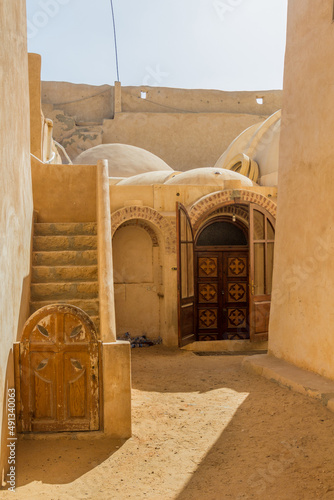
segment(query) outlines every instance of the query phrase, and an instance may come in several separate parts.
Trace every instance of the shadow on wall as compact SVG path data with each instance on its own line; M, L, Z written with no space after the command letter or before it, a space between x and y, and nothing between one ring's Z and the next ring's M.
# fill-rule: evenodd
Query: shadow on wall
M24 325L30 315L30 297L31 275L24 277L22 284L20 307L17 332L16 340L18 343L21 339L22 334ZM31 254L32 256L32 251Z

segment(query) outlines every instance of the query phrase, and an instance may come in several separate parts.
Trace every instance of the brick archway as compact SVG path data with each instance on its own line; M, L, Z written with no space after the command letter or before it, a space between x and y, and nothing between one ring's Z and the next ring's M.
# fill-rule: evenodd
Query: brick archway
M176 253L176 230L172 223L152 208L144 206L130 206L121 209L111 214L111 224L112 236L120 226L126 222L135 219L140 219L152 224L160 230L162 237L166 254Z
M261 194L252 191L242 190L226 190L212 193L203 197L190 207L189 212L190 218L193 226L197 228L200 222L207 217L220 206L227 205L233 203L240 203L244 202L249 203L254 203L264 208L275 218L276 218L277 205L273 201Z

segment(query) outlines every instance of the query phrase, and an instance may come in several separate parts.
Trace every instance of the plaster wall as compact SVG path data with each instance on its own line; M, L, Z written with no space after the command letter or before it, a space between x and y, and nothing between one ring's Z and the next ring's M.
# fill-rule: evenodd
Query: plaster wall
M97 169L96 165L46 165L32 158L32 177L34 204L34 208L37 213L38 222L91 222L96 221L96 181Z
M152 241L152 237L144 227L140 227L137 220L132 226L121 226L116 232L113 238L113 250L115 293L116 325L118 337L128 332L133 336L147 335L151 339L158 338L160 333L160 299L163 295L162 272L158 242Z
M98 87L86 85L77 85L64 82L42 82L42 93L43 109L46 117L54 120L54 138L63 145L72 160L88 149L103 143L124 143L144 148L158 155L175 169L182 170L206 166L213 166L232 140L248 127L261 121L281 108L281 91L251 92L226 92L214 90L194 90L157 87L121 87L121 98L117 100L118 104L117 113L114 109L114 87L106 85ZM141 91L146 91L146 99L141 98ZM257 102L258 97L263 98L263 105Z
M293 363L300 367L334 379L333 355L334 351L334 339L332 328L334 317L334 228L332 218L334 207L333 188L334 184L333 169L334 145L333 140L334 116L331 111L334 105L334 67L332 63L334 55L333 1L329 0L318 2L311 0L289 0L287 50L286 55L278 189L279 193L275 256L274 287L270 322L269 343L270 353Z
M178 342L177 303L176 297L177 285L176 228L176 201L180 202L189 207L206 195L226 189L235 189L232 193L238 194L239 181L228 181L219 186L181 185L126 186L110 185L110 195L112 227L114 223L113 214L121 223L114 235L113 245L117 330L119 335L128 331L133 335L146 333L149 337L156 338L160 334L165 345L176 346ZM143 238L138 232L142 223L150 226L158 240L152 247L147 237ZM277 194L276 188L267 188L252 185L250 191L264 195L275 202ZM128 220L132 222L130 227L124 227ZM121 269L126 269L124 276ZM138 224L138 230L134 230Z
M31 239L33 210L29 153L30 145L30 133L28 63L26 40L26 16L24 0L0 0L0 72L1 88L0 111L1 120L0 125L0 274L1 285L0 290L0 441L1 445L0 462L0 481L7 467L7 424L6 403L7 387L13 387L13 365L12 352L13 344L20 336L23 325L28 315L30 280Z
M43 156L44 117L41 108L41 86L40 82L41 66L41 56L37 54L28 54L29 80L30 111L30 136L31 146L30 150L33 155L42 160Z
M175 221L176 211L176 202L180 202L187 207L189 207L198 200L208 194L227 189L240 189L238 181L227 181L220 186L198 185L169 185L139 186L117 186L110 184L110 193L111 213L112 213L124 207L133 205L140 206L148 206L153 208L163 215L163 216ZM277 197L277 188L273 187L268 187L252 186L249 190L266 196L276 203ZM247 192L247 188L241 188Z
M246 128L265 119L263 115L227 113L150 113L123 113L116 115L114 120L105 120L103 124L103 143L117 143L130 144L147 150L157 155L175 170L183 171L200 167L210 167L214 165L221 154L235 138Z
M174 111L179 112L200 112L204 113L212 112L252 114L269 116L282 107L282 90L266 91L228 92L217 90L184 89L144 86L137 87L121 87L121 112L157 112L161 113ZM44 81L42 85L42 96L43 110L48 111L55 109L59 109L70 115L75 116L79 122L89 122L102 123L103 119L112 118L114 114L114 87L108 85L96 86L63 82L50 82ZM146 99L141 98L141 91L146 92ZM263 105L257 102L258 97L263 98Z

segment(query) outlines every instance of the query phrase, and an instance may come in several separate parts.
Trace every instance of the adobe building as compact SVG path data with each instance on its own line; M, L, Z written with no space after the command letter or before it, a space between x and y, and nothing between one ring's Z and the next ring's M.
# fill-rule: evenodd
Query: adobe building
M16 388L16 423L20 436L49 432L89 432L125 438L131 436L130 367L130 345L116 337L145 335L152 340L162 339L163 344L195 350L232 350L267 349L269 336L269 355L333 379L332 357L334 346L330 329L331 307L333 232L329 216L331 205L331 102L334 98L331 80L333 4L328 0L315 7L311 0L290 0L283 112L281 127L280 93L226 93L169 89L105 87L99 91L90 87L40 83L41 59L35 54L27 55L25 0L0 0L0 21L6 19L0 34L1 91L6 98L0 100L1 220L0 382L1 478L4 484L7 470L8 404L9 389Z
M331 110L334 102L334 89L331 83L334 76L333 59L334 53L333 2L329 0L320 2L289 0L288 27L284 85L284 95L279 167L279 201L275 258L274 287L270 325L269 348L272 355L329 378L334 379L333 353L334 341L331 322L334 309L333 281L334 273L333 249L334 233L331 217L334 202L333 193L334 184L332 159L334 146L332 139L334 120Z

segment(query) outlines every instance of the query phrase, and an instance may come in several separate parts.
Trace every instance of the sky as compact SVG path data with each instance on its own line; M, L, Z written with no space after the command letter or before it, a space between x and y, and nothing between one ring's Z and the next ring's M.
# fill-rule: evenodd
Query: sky
M113 0L116 26L120 80L123 86L139 86L143 85L182 88L218 89L228 91L282 89L286 34L287 0ZM113 26L110 0L27 0L28 36L28 51L42 54L42 80L63 81L96 85L112 84L117 80Z

